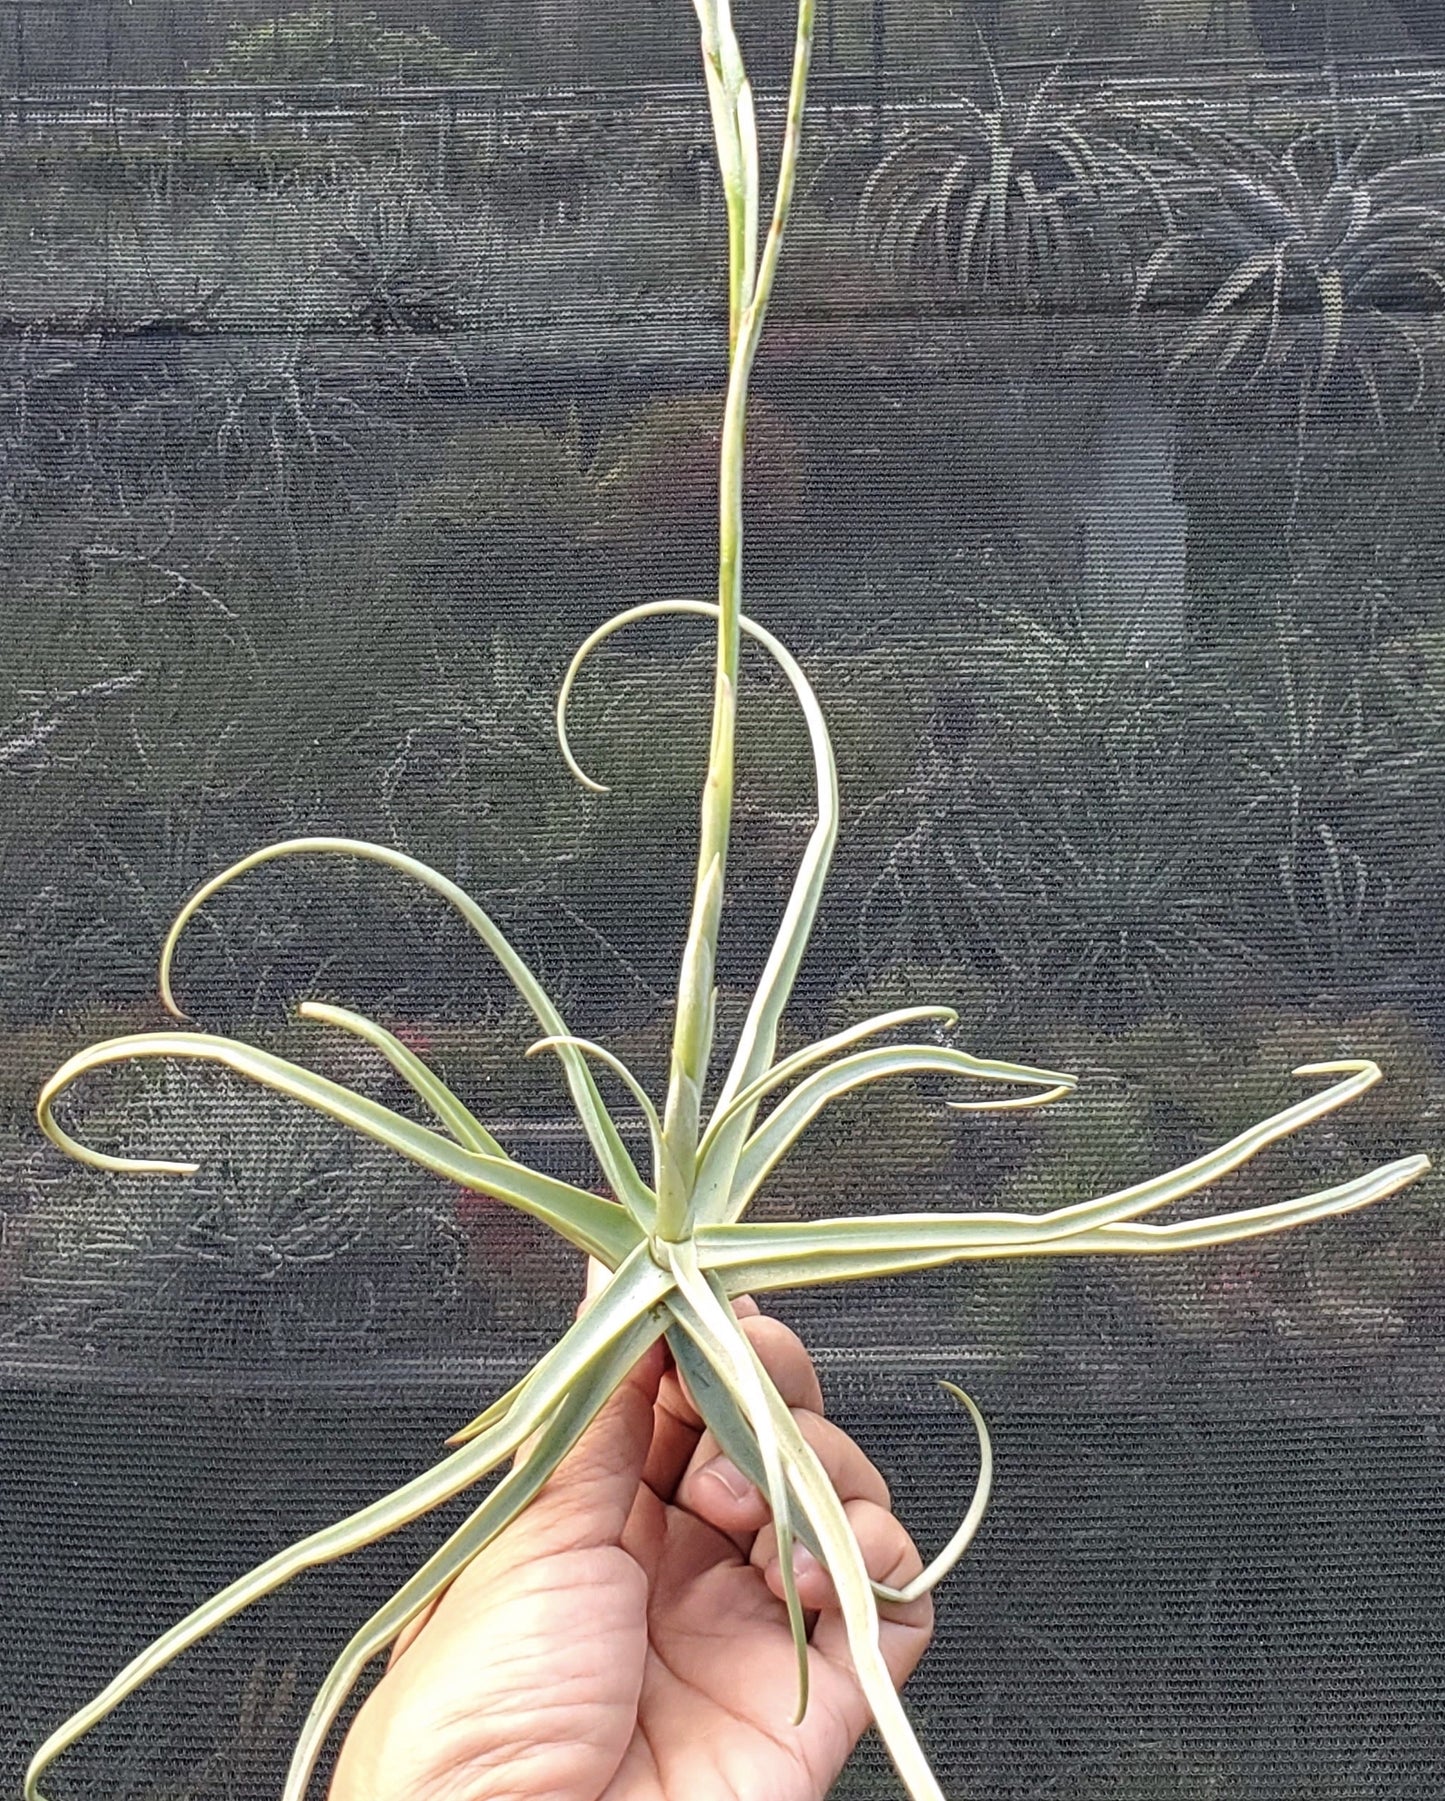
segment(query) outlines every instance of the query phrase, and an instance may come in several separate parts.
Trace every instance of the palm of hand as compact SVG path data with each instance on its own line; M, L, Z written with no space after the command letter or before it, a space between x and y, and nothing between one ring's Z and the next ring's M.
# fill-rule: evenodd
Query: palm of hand
M399 1642L391 1666L357 1718L339 1760L331 1801L720 1801L821 1801L869 1719L825 1574L800 1552L799 1585L804 1605L818 1610L811 1637L811 1701L803 1723L793 1726L795 1665L766 1505L727 1465L717 1473L717 1449L658 1348L633 1374L534 1503L461 1577L438 1605ZM921 1567L917 1552L888 1507L887 1485L851 1439L824 1418L816 1375L799 1340L774 1320L751 1318L745 1328L838 1487L875 1580L901 1584ZM927 1647L933 1614L926 1598L884 1620L882 1646L900 1684Z

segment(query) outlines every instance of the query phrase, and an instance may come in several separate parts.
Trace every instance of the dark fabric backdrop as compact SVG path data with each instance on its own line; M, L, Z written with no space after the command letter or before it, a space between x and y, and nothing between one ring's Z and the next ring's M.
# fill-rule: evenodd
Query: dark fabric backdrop
M154 959L173 909L204 876L273 837L323 829L396 843L453 874L494 910L541 969L572 1023L660 1081L690 870L708 646L690 629L641 631L607 654L579 697L578 746L615 792L601 801L570 784L551 731L554 684L584 631L632 600L709 592L721 369L721 212L686 0L444 4L7 0L0 7L0 559L0 1787L13 1788L33 1743L186 1606L265 1553L419 1469L569 1318L580 1271L538 1233L240 1087L173 1074L89 1083L70 1113L95 1142L199 1155L193 1182L113 1180L62 1162L31 1123L38 1083L80 1044L158 1022ZM789 1024L799 1042L891 1002L952 1001L968 1044L1079 1071L1079 1096L1050 1114L966 1122L924 1091L872 1092L816 1127L762 1211L1060 1205L1180 1162L1297 1096L1296 1063L1373 1055L1386 1084L1219 1191L1235 1206L1326 1186L1392 1155L1438 1148L1443 1103L1440 860L1445 844L1445 22L1436 0L822 1L805 182L758 383L749 459L747 605L804 657L837 735L846 815L836 872ZM832 1406L884 1467L924 1546L942 1541L973 1483L973 1447L933 1378L964 1381L992 1421L999 1471L990 1521L941 1598L938 1642L909 1693L949 1794L996 1801L1432 1801L1444 1790L1444 1240L1434 1179L1373 1210L1282 1238L1170 1260L1003 1265L776 1302L815 1348ZM558 1083L499 975L433 902L374 871L301 863L260 873L191 929L179 976L193 1014L396 1098L381 1066L290 1011L306 995L357 1005L407 1036L529 1161L592 1181ZM351 1623L436 1540L436 1523L257 1609L131 1703L56 1779L56 1795L210 1801L272 1794L307 1697ZM736 1021L806 834L807 768L786 696L749 664L721 1014ZM792 19L783 0L741 6L771 147ZM1015 172L997 256L966 222L998 111ZM838 1793L894 1794L885 1762L865 1744Z

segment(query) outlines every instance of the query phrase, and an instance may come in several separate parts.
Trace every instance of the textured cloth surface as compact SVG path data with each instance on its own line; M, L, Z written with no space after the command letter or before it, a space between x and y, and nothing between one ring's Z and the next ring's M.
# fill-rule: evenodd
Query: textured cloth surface
M691 869L710 647L689 623L646 628L607 650L576 695L576 748L611 796L573 787L555 747L551 698L574 644L621 605L712 589L724 229L687 4L41 5L0 8L0 557L7 594L0 704L0 1783L13 1789L30 1747L184 1609L276 1547L407 1477L567 1325L582 1273L543 1233L239 1084L172 1071L91 1081L66 1105L88 1142L199 1160L193 1181L110 1178L63 1162L31 1123L38 1084L81 1044L159 1024L154 959L173 910L202 879L270 838L326 831L396 844L452 875L498 915L568 1016L661 1089ZM1066 1204L1180 1163L1300 1096L1299 1063L1374 1056L1386 1084L1211 1191L1232 1207L1323 1189L1392 1156L1437 1149L1445 1102L1440 875L1445 839L1445 36L1434 5L1161 0L1154 4L820 0L817 72L796 226L758 371L749 445L746 605L803 659L836 735L845 811L836 867L786 1029L797 1044L890 1005L950 1002L967 1046L1078 1072L1078 1096L1044 1114L964 1119L928 1084L860 1095L822 1118L758 1202L757 1217ZM925 1551L945 1540L973 1485L975 1447L934 1378L962 1381L990 1419L999 1465L990 1520L941 1597L938 1639L908 1694L947 1792L980 1801L1430 1801L1444 1790L1445 1237L1436 1178L1372 1210L1279 1238L1177 1258L988 1265L773 1300L816 1352L831 1407L882 1465ZM367 1011L433 1063L524 1161L589 1186L598 1180L527 1016L460 924L382 871L299 861L258 873L190 928L177 980L192 1015L405 1105L381 1061L293 1011L308 996ZM349 1629L441 1536L437 1520L257 1608L140 1695L56 1778L56 1796L244 1801L273 1794L308 1697ZM723 1032L738 1025L810 823L806 745L784 689L749 658L741 694L741 796L720 970ZM739 5L771 156L792 19L783 0ZM865 1743L838 1795L895 1793L882 1752ZM1012 157L994 212L989 119Z

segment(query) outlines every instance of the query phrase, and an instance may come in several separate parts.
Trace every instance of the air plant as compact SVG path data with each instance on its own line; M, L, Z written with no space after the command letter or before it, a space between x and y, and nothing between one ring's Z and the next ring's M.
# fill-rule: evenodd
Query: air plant
M990 106L956 97L947 123L911 132L883 158L868 179L859 204L859 223L865 238L901 279L928 275L967 301L1000 300L1014 305L1048 295L1077 300L1084 290L1086 260L1101 234L1144 200L1168 221L1168 205L1144 158L1124 146L1118 127L1096 104L1059 99L1062 63L1025 98L1008 97L986 45L981 48L993 93Z
M1309 132L1279 153L1242 133L1213 127L1180 138L1179 182L1197 192L1192 204L1181 203L1180 225L1154 251L1139 273L1135 310L1156 299L1169 274L1189 293L1204 293L1203 305L1174 352L1170 373L1251 387L1283 380L1304 400L1314 401L1342 376L1354 374L1379 421L1385 418L1381 375L1404 369L1408 405L1419 404L1427 378L1427 362L1417 328L1419 317L1440 314L1445 303L1445 155L1416 155L1370 170L1368 133L1346 154L1329 133Z
M1256 974L1260 962L1229 915L1227 892L1206 877L1218 766L1195 700L1176 669L1135 667L1092 636L1078 615L1051 626L1011 610L1000 617L1007 635L974 646L974 692L966 699L966 730L958 736L942 718L906 785L873 801L858 820L879 845L880 863L860 908L859 944L864 966L874 970L916 962L960 961L995 990L1016 998L1048 995L1051 1013L1096 1022L1137 1018L1178 1004L1208 969Z
M215 1063L350 1127L449 1181L538 1218L612 1273L598 1299L520 1381L455 1436L453 1454L383 1498L267 1559L160 1636L39 1748L25 1780L28 1801L55 1760L152 1675L233 1615L304 1570L360 1549L471 1489L533 1441L456 1531L346 1645L318 1694L297 1742L283 1798L300 1801L329 1730L362 1672L528 1504L638 1358L662 1338L725 1451L762 1488L772 1508L798 1667L798 1718L807 1704L810 1649L792 1571L792 1544L805 1543L831 1573L859 1679L904 1785L915 1801L943 1797L880 1655L879 1607L928 1592L964 1554L986 1506L990 1463L986 1429L972 1401L956 1392L981 1438L983 1476L957 1533L902 1591L871 1582L838 1494L740 1329L730 1303L740 1293L886 1276L969 1259L1162 1252L1231 1242L1362 1206L1415 1180L1429 1165L1416 1155L1300 1198L1161 1225L1142 1216L1192 1193L1373 1085L1380 1071L1366 1060L1308 1065L1297 1073L1333 1077L1328 1086L1170 1173L1040 1215L962 1213L749 1224L746 1209L808 1125L837 1097L893 1074L935 1074L1022 1091L950 1104L971 1111L1037 1106L1069 1094L1070 1076L976 1056L943 1042L877 1043L905 1026L951 1027L957 1016L947 1006L902 1007L778 1058L777 1031L814 922L840 819L836 772L826 726L805 675L783 644L740 611L743 444L748 387L793 197L816 0L801 0L785 130L770 226L763 234L754 103L726 0L695 0L729 226L730 367L721 446L718 602L658 600L632 607L591 633L567 671L557 710L566 761L589 787L566 742L566 705L585 658L622 626L674 613L713 620L717 638L709 765L702 795L697 878L679 977L668 1087L662 1109L613 1052L571 1033L537 978L485 910L451 880L393 848L340 838L300 838L263 848L205 883L182 908L161 950L160 994L178 1020L171 970L179 938L200 907L248 871L290 856L332 855L367 861L411 878L455 908L501 965L543 1027L537 1046L558 1055L575 1108L611 1191L605 1196L523 1167L413 1051L380 1025L338 1006L303 1003L301 1016L373 1045L436 1121L425 1126L308 1069L240 1041L179 1029L105 1041L69 1059L43 1087L40 1124L58 1147L96 1168L188 1176L192 1162L118 1157L79 1143L56 1118L59 1099L89 1073L141 1058ZM711 1094L716 956L732 812L737 688L742 637L758 643L786 677L806 721L817 786L817 820L720 1088ZM593 1066L616 1079L649 1124L652 1167L644 1178L605 1104Z
M379 335L395 332L436 332L456 328L462 316L466 285L462 270L449 260L438 221L419 196L400 187L359 202L352 224L341 233L327 261L344 290L349 320Z
M1377 829L1381 819L1407 820L1424 789L1434 757L1432 725L1408 696L1372 680L1368 661L1341 670L1310 646L1293 641L1286 616L1277 621L1272 656L1264 663L1265 683L1257 686L1242 669L1222 665L1220 692L1228 761L1221 772L1233 791L1231 813L1239 833L1235 863L1249 890L1253 934L1267 945L1292 988L1337 993L1407 979L1419 944L1412 944L1411 900L1431 878L1408 832Z

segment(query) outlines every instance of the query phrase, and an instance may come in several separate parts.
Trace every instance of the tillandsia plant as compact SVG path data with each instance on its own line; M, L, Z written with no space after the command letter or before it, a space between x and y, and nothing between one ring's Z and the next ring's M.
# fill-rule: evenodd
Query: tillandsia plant
M1388 374L1407 408L1420 404L1429 374L1421 322L1435 320L1445 307L1445 157L1435 152L1372 165L1369 133L1347 148L1333 132L1308 131L1279 152L1237 130L1197 127L1176 134L1176 184L1193 194L1172 231L1148 258L1137 279L1134 306L1179 304L1181 292L1163 293L1170 278L1203 303L1172 357L1169 373L1250 388L1282 383L1301 400L1315 401L1342 374L1358 380L1383 430Z
M1170 205L1146 158L1125 145L1124 117L1060 93L1066 58L1027 96L1008 96L982 33L979 48L991 87L991 105L954 97L946 124L908 132L879 162L862 190L857 221L864 238L902 280L926 275L965 304L998 302L1015 308L1047 300L1081 306L1090 295L1089 270L1114 271L1127 264L1130 236L1125 223L1141 212L1172 229Z
M786 648L740 611L743 447L748 388L794 191L816 0L800 0L795 57L770 225L762 231L755 107L726 0L695 0L729 226L730 367L721 446L718 601L655 601L625 610L582 644L562 686L557 719L566 761L585 783L566 741L566 703L587 655L623 625L675 612L713 620L717 633L710 756L702 798L696 885L678 983L669 1083L662 1109L613 1053L571 1033L535 976L489 915L451 880L395 849L339 838L302 838L264 848L207 882L183 907L161 951L160 994L177 1020L171 969L180 936L202 905L246 872L282 857L328 855L367 860L412 878L454 907L505 969L545 1033L534 1048L554 1051L611 1194L603 1196L523 1167L412 1050L376 1023L335 1005L302 1004L302 1017L372 1044L436 1121L424 1126L305 1068L242 1042L179 1029L115 1038L73 1056L43 1087L39 1121L57 1146L98 1169L188 1175L196 1164L120 1157L83 1146L57 1120L57 1102L92 1071L141 1059L185 1059L219 1065L335 1119L442 1177L538 1218L612 1273L598 1298L526 1377L455 1436L453 1454L390 1494L273 1556L166 1631L40 1747L26 1777L28 1801L55 1760L151 1676L242 1609L303 1571L366 1546L479 1484L532 1441L461 1526L344 1647L306 1718L284 1788L285 1801L301 1801L329 1730L363 1671L530 1502L640 1356L661 1337L722 1447L769 1499L798 1663L797 1717L807 1706L810 1647L792 1573L792 1544L806 1544L832 1576L859 1682L913 1801L941 1801L941 1793L880 1655L879 1608L930 1590L964 1554L989 1498L988 1434L972 1401L955 1390L980 1436L982 1477L950 1544L902 1591L872 1582L836 1491L739 1327L730 1302L741 1293L881 1277L970 1259L1161 1252L1226 1243L1362 1206L1411 1182L1429 1166L1414 1155L1320 1192L1222 1215L1151 1225L1142 1216L1203 1188L1265 1147L1371 1087L1380 1072L1366 1061L1309 1065L1296 1073L1334 1077L1328 1086L1171 1173L1040 1215L965 1213L747 1224L746 1209L808 1124L837 1097L890 1075L919 1072L1002 1086L1005 1094L950 1103L977 1111L1042 1105L1071 1091L1068 1075L975 1056L942 1042L875 1042L905 1026L952 1027L950 1008L915 1006L887 1013L778 1059L778 1027L808 941L839 825L839 799L829 736L807 679ZM817 782L817 821L721 1085L708 1092L715 1037L714 972L733 804L736 706L742 636L759 643L786 676L807 723ZM652 1140L649 1174L636 1166L597 1086L596 1065L616 1078L645 1116Z

